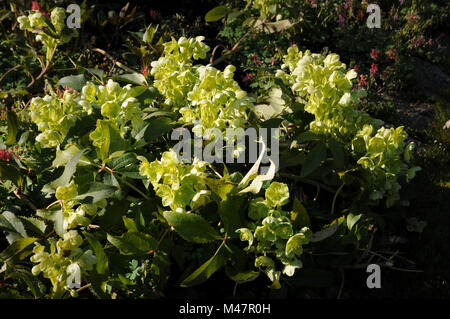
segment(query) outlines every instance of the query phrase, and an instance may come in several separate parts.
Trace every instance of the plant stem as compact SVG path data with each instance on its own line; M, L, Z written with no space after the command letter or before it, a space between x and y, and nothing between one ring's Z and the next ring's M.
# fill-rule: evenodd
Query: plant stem
M121 176L118 176L119 178L123 183L131 188L137 192L143 197L148 200L150 200L150 197L148 196L140 190L135 186L125 180L126 179Z
M331 215L335 214L334 213L335 206L336 200L338 196L344 185L343 183L337 190L333 199L332 204L331 211Z

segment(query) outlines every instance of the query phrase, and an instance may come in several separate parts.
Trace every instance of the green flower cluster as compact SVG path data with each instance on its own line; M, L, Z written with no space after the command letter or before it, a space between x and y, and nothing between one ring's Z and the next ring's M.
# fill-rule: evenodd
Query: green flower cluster
M365 125L362 130L358 132L352 143L352 147L355 152L364 155L358 159L357 164L370 171L370 175L366 175L366 183L371 190L370 197L373 201L386 197L386 203L388 207L393 205L396 201L400 199L399 192L401 187L397 180L399 176L406 176L407 182L414 177L416 172L420 170L420 167L414 167L408 168L404 161L408 162L415 144L411 143L405 147L404 141L407 136L402 127L386 129L382 127L373 135L373 127L369 125Z
M157 196L161 197L163 206L168 206L174 211L181 212L185 212L187 206L194 209L210 201L210 192L206 186L205 179L206 175L205 171L209 163L195 159L192 164L185 164L179 161L175 152L171 150L162 154L161 160L156 160L150 163L143 157L138 157L142 162L140 166L140 174L147 177L151 183Z
M65 91L62 98L53 93L42 98L40 97L36 97L31 100L30 107L31 120L36 124L41 132L37 137L36 140L46 147L54 147L60 145L64 140L71 127L75 125L76 120L82 117L85 113L82 106L77 103L75 94L68 91Z
M162 94L166 98L165 103L171 106L182 114L182 122L195 125L194 132L201 137L204 129L217 128L221 130L228 128L236 128L243 127L247 118L246 111L252 107L253 99L246 97L247 93L241 89L233 78L235 67L231 65L227 66L223 72L211 66L196 66L192 65L192 59L205 58L206 53L210 48L203 43L204 36L193 39L188 39L181 37L178 42L174 40L165 44L164 56L152 63L152 74L155 78L154 85Z
M88 113L89 115L94 107L100 109L103 117L107 118L108 122L113 123L115 127L120 128L121 133L124 134L127 130L126 124L131 121L132 129L134 132L138 132L144 125L143 116L138 100L134 97L131 85L126 85L122 87L116 82L110 79L105 86L101 85L97 86L91 82L88 82L82 89L82 94L79 102ZM96 135L92 133L91 138L95 141L97 140ZM96 128L100 128L98 124Z
M241 240L249 241L248 251L255 251L258 256L255 260L255 267L263 267L266 273L273 282L277 282L280 278L281 272L276 270L275 260L267 255L272 255L284 265L283 273L291 277L297 268L302 268L302 263L300 257L303 251L302 246L309 243L312 232L306 227L296 230L289 217L289 213L282 210L282 207L289 202L289 190L287 185L279 182L272 182L265 192L265 199L259 197L250 201L249 205L248 216L255 221L250 223L248 228L242 228L237 230L240 234ZM257 244L255 248L254 244L255 240Z
M350 145L359 165L368 172L364 177L365 181L365 188L369 191L371 200L377 200L385 197L387 206L391 206L400 198L399 191L401 187L397 180L402 176L406 176L407 180L411 179L420 168L416 167L409 168L402 160L403 153L403 160L409 162L409 153L415 147L412 143L405 147L404 141L407 136L402 127L388 129L381 127L383 121L371 118L367 113L355 109L360 102L360 98L365 96L365 91L353 89L353 80L358 74L353 70L346 71L346 65L339 61L339 56L331 53L326 56L319 54L312 54L308 51L302 52L294 45L288 51L281 69L287 69L290 73L280 70L275 74L291 87L292 91L297 94L300 102L304 103L306 112L314 114L315 120L310 123L311 131L334 137L346 145Z
M83 116L92 114L94 108L100 109L102 115L107 120L98 120L97 125L97 129L90 134L93 144L100 147L104 144L107 139L104 135L103 126L110 126L122 135L126 133L129 128L127 124L131 122L132 131L136 133L144 126L143 116L138 101L134 96L130 84L122 87L116 82L109 80L106 85L97 86L90 81L82 88L81 96L77 96L77 93L71 93L66 90L61 98L52 92L51 95L47 95L43 98L39 97L33 98L31 102L31 119L42 133L36 139L46 147L52 147L59 146L64 140L70 128L74 126L77 120Z
M288 49L287 54L284 58L283 70L278 70L276 76L282 79L286 84L291 86L292 91L298 95L299 102L305 103L304 109L315 116L315 120L310 123L311 131L331 135L341 141L350 141L364 124L370 124L378 128L384 122L372 118L366 113L356 109L361 97L366 95L365 90L354 90L352 81L357 77L357 73L353 70L346 71L346 65L340 62L338 54L329 54L325 57L321 54L313 54L308 50L304 52L299 51L297 45ZM284 72L287 68L289 73Z
M36 242L33 251L34 254L30 257L31 262L36 263L32 270L33 275L38 276L41 272L44 277L51 280L54 290L60 289L64 291L74 288L80 288L81 282L81 275L91 270L98 260L91 250L83 250L79 247L83 244L83 239L74 229L64 234L63 238L58 240L51 238L48 241L50 248L50 252L45 251L46 247Z
M207 45L203 43L204 37L199 36L188 40L182 36L177 42L174 38L169 42L164 43L164 53L162 57L151 63L151 74L155 77L154 85L165 98L165 103L170 106L177 109L185 105L187 101L187 95L192 89L196 81L195 70L193 66L193 60L204 59L207 53L210 49Z
M86 226L90 224L92 218L99 214L103 214L107 205L106 199L103 199L95 203L89 204L81 203L75 199L78 195L78 186L72 181L69 185L56 188L56 197L60 202L63 215L63 226L64 230L70 229L79 226Z
M51 11L50 18L50 22L40 11L34 11L27 16L22 16L18 17L19 27L22 30L32 31L37 33L36 40L44 44L47 49L47 55L46 57L48 63L53 56L54 52L59 44L63 44L69 42L71 38L78 35L78 33L74 28L70 32L65 28L66 24L66 13L64 9L60 7L56 7ZM42 31L44 27L48 30L46 32Z

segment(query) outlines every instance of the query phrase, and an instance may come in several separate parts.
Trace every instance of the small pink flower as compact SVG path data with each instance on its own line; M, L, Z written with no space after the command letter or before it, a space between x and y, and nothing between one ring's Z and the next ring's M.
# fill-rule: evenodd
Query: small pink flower
M357 64L355 64L354 69L355 72L358 72L359 70L359 68Z
M253 60L253 63L258 66L261 66L262 62L262 61L257 58L256 55L257 54L252 54L251 56Z
M141 71L143 75L146 75L148 72L148 66L141 66Z
M396 55L395 50L391 49L389 49L387 53L387 54L388 59L395 60L393 61L398 61L398 57Z
M11 149L0 149L0 160L2 160L8 162L12 159L15 155L14 151Z
M39 11L41 9L39 4L38 1L32 1L32 5L31 9L34 11Z
M156 11L155 11L152 9L150 9L149 13L151 18L154 19L155 19L156 15Z
M372 62L370 73L371 76L373 76L378 72L378 68L377 64L373 63Z
M375 60L379 59L378 58L378 51L374 49L373 48L370 54L371 58Z
M344 25L345 21L344 17L341 15L339 15L339 23L341 26Z
M242 77L242 81L244 82L251 81L253 77L253 75L249 73L246 73L245 76Z
M360 82L359 80L358 85L361 89L362 86L367 86L366 76L363 74L361 74L360 77Z

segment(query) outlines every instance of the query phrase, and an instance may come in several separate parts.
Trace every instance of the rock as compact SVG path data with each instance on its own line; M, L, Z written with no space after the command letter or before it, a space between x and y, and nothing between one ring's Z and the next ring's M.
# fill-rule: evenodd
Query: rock
M445 73L437 66L424 60L417 58L413 58L412 61L415 66L414 74L413 75L415 84L414 88L418 94L428 98L436 97L440 91L447 87L450 83L450 77Z

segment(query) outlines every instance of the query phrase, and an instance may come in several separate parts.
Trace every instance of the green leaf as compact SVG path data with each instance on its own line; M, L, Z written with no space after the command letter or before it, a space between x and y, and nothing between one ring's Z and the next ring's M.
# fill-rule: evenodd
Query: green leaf
M227 250L223 248L224 241L213 256L195 271L181 282L180 287L188 287L200 284L210 278L212 274L213 274L218 270L225 265L227 259L229 254Z
M18 268L16 267L10 277L15 279L18 280L23 280L27 286L28 286L32 293L35 298L39 298L43 297L43 295L40 289L38 280L36 276L35 276L29 271L25 269Z
M228 183L222 179L212 178L206 178L205 181L209 188L223 200L226 200L227 196L234 190L237 188L232 184Z
M6 232L6 238L10 244L11 243L18 239L25 237L28 237L23 224L22 221L11 212L5 210L0 216L0 229Z
M59 167L64 166L81 150L75 145L68 145L65 150L57 150L56 152L56 156L52 163L53 168L54 167ZM86 164L90 162L89 161L86 156L82 155L79 162L79 165L88 165Z
M235 230L243 226L242 215L243 207L245 198L242 196L235 196L227 199L219 203L218 213L220 216L224 225L225 232L227 233L230 238L237 237Z
M236 233L239 233L240 239L242 241L248 241L248 247L249 249L252 245L254 240L253 234L250 229L246 228L241 228L236 230Z
M242 11L234 11L236 12L232 12L227 15L227 22L230 22L235 19L244 14L244 12Z
M312 234L311 239L310 237L310 242L318 242L323 240L331 236L337 231L339 224L339 223L338 219L336 219L327 227L322 230Z
M154 238L149 235L143 233L137 232L129 232L124 234L121 236L113 236L107 233L107 240L113 245L118 248L121 253L125 255L140 254L148 254L157 247L157 242Z
M325 144L321 142L315 146L307 156L305 162L305 163L302 167L301 173L301 177L305 177L312 173L313 172L318 168L320 167L322 161L325 160L327 154L327 150Z
M67 186L70 182L70 181L76 170L77 165L83 153L83 150L81 150L76 153L66 165L63 173L59 178L54 181L50 183L45 185L43 190L48 193L54 193L58 187L60 187Z
M302 246L308 243L309 241L305 234L301 233L298 233L289 238L289 239L286 244L285 250L285 254L288 255L294 254L299 256L302 254L303 250Z
M294 138L295 141L299 144L306 142L317 140L320 140L320 136L319 136L313 132L309 131L305 131L307 132L303 132Z
M28 237L26 238L22 238L15 241L1 253L0 254L0 262L4 262L21 252L31 244L38 240L40 238Z
M308 213L306 209L300 201L296 198L295 197L293 206L293 210L290 215L290 218L293 224L296 228L309 227L311 226L310 218Z
M168 222L175 230L178 234L186 240L190 242L199 243L207 243L216 240L222 240L221 236L217 232L204 218L199 215L192 213L182 213L169 211L165 211L163 214L165 218Z
M169 117L173 119L176 119L178 115L177 114L177 113L170 111L159 110L157 111L153 111L149 113L143 117L143 120L146 120L155 117Z
M102 69L90 68L89 68L84 69L90 73L90 74L95 76L96 77L102 82L103 82L104 75L104 71Z
M331 151L333 158L334 164L337 169L343 169L344 167L344 150L342 144L337 141L334 139L330 139L328 142L328 147Z
M352 214L354 213L349 213L346 220L348 229L351 230L353 227L359 220L362 216L362 214L356 215Z
M158 26L155 28L154 29L151 25L149 26L148 26L143 36L142 40L146 43L152 44L151 43L158 28Z
M137 140L144 138L145 142L150 142L169 132L175 125L172 120L166 117L157 117L159 118L154 118L147 122L148 123L134 138Z
M45 232L47 226L43 220L32 217L29 217L19 216L20 219L24 225L24 227L32 233L38 236L43 236Z
M22 175L19 169L15 166L3 161L0 161L0 178L3 180L8 180L12 182L14 184L19 187L22 185L23 179Z
M37 210L36 215L43 218L54 222L54 229L57 234L61 237L63 237L65 230L63 226L64 217L61 209L59 209L55 206L50 209L47 210L43 209Z
M134 179L144 179L146 178L139 174L139 165L132 165L127 167L119 169L118 171L120 174L120 175L128 177Z
M5 143L7 145L11 145L15 143L16 142L16 138L18 131L18 119L16 113L10 110L9 110L7 114L8 137Z
M74 200L82 201L83 203L87 203L92 204L97 202L103 199L108 197L118 189L116 187L96 182L91 182L93 183L85 184L78 188L78 193L81 194L74 198Z
M112 79L115 80L136 85L148 85L144 75L140 73L131 73L129 74L125 74L113 76Z
M126 152L125 151L128 147L127 143L121 136L119 131L117 127L113 125L110 121L104 120L97 120L97 126L95 131L91 132L89 136L94 141L94 145L99 146L100 158L103 160L107 158L109 154L112 154L118 151Z
M84 74L80 74L78 75L69 76L61 78L58 82L57 85L66 86L75 90L79 92L81 92L81 91L83 87L87 82L86 77L85 79Z
M125 154L119 157L114 158L108 161L107 160L108 165L111 169L118 170L125 167L129 165L137 162L136 154L132 153L125 153Z
M124 224L125 228L130 232L137 232L138 230L136 224L134 220L125 216L122 216L122 217Z
M83 232L83 233L91 246L96 257L97 257L96 270L98 274L102 274L105 273L108 268L108 259L101 244L100 243L94 235L86 232Z
M214 22L218 21L224 17L229 11L229 9L225 6L222 5L214 8L207 12L205 16L205 21L208 22Z

